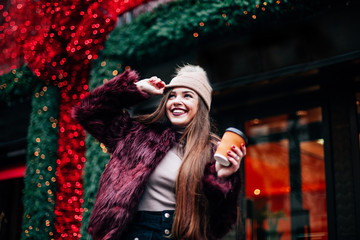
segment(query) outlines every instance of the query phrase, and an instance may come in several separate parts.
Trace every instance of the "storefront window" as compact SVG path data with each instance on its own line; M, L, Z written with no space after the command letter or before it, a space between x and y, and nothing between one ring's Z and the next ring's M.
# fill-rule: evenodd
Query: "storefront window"
M245 125L245 132L249 138L248 154L245 160L245 190L246 206L245 237L250 240L275 239L287 240L294 239L327 239L327 218L325 185L324 153L322 131L321 107L298 111L292 114L287 114L248 121Z

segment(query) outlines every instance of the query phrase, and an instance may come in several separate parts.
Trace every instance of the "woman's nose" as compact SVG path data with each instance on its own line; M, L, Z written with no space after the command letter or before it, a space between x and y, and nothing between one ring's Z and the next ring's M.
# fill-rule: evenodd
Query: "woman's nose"
M174 100L174 104L178 104L182 103L182 97L180 96L176 96Z

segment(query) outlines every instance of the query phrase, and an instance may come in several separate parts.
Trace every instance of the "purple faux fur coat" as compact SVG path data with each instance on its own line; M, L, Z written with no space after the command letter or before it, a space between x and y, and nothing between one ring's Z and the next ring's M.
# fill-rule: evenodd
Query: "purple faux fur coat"
M92 135L105 145L112 156L101 177L98 192L87 230L95 240L120 239L131 222L136 211L141 197L151 173L179 138L176 130L171 127L148 126L135 121L124 109L151 97L148 93L139 91L135 84L138 78L135 71L125 71L102 86L95 89L77 106L73 110L73 117ZM208 212L209 216L208 236L209 240L222 238L231 228L236 221L237 215L237 203L240 186L239 174L235 173L226 180L219 180L216 175L214 160L206 166L203 181L204 192L209 202Z

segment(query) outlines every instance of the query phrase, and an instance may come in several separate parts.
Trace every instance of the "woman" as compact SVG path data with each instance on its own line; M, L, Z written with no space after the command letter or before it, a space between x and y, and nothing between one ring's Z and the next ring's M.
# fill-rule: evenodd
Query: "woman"
M111 158L101 177L98 191L87 231L96 239L218 239L224 236L236 221L237 213L237 200L240 187L240 181L238 171L241 160L246 153L246 146L234 147L228 154L228 159L232 164L228 167L221 166L212 159L218 138L211 133L209 115L212 91L205 71L199 66L187 65L177 70L177 74L167 86L159 78L155 77L138 81L138 75L133 71L127 71L92 91L74 110L74 116L87 131L105 145L111 154ZM147 115L132 117L124 109L149 98L153 95L163 95L163 98L154 113Z

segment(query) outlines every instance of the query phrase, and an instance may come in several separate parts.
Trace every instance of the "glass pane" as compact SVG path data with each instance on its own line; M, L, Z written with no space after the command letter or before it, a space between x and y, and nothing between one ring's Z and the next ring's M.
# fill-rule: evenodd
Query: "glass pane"
M298 111L293 114L251 120L245 124L245 132L250 140L245 161L245 182L246 216L245 227L246 239L256 240L269 239L327 239L327 221L326 202L323 140L321 130L321 107L307 110Z
M305 111L303 110L297 111L296 114L298 117L298 123L301 125L306 125L310 123L321 122L322 120L321 108L313 108L315 109L310 109Z
M264 136L268 136L269 134L273 134L286 131L288 127L288 120L287 122L288 116L286 115L280 115L278 116L270 117L262 119L257 119L257 118L250 121L245 124L246 126L247 135L254 137Z
M309 224L311 236L311 239L327 239L327 216L326 212L325 175L324 173L325 169L324 160L323 139L303 142L300 143L301 153L301 168L302 192L303 208L309 211Z

